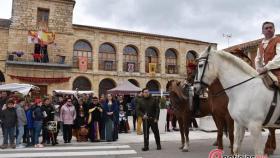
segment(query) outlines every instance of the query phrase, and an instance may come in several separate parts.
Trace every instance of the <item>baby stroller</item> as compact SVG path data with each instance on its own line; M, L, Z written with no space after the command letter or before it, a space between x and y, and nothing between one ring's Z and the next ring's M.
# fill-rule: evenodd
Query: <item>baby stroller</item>
M121 111L119 114L119 133L124 133L122 132L127 133L128 133L129 129L129 127L127 117L125 112Z

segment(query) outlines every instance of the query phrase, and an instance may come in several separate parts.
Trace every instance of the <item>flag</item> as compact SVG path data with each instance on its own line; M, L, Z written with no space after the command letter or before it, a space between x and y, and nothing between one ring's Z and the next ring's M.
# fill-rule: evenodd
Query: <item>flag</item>
M45 45L52 44L54 42L55 38L55 34L51 32L41 31L39 31L38 34L38 39L40 40L41 44Z
M86 72L87 70L88 61L87 57L79 57L79 70L82 72Z

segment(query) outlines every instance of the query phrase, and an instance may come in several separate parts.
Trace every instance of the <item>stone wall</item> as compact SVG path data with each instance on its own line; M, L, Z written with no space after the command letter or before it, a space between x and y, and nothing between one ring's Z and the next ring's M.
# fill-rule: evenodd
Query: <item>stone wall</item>
M7 55L8 46L8 42L9 30L6 28L1 28L0 26L0 71L3 72L5 71L5 62Z
M13 2L12 17L12 21L11 28L29 30L38 30L37 21L37 14L38 8L47 9L49 9L49 24L48 22L49 31L52 31L62 33L72 33L72 24L73 10L75 2L74 1L56 0L14 0Z

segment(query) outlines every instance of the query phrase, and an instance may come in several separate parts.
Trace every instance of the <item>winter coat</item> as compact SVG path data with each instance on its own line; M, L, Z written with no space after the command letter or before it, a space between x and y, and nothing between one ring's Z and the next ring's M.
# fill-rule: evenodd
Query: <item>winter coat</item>
M60 116L61 121L65 124L72 125L73 125L74 121L76 118L76 111L74 106L73 105L69 106L67 104L67 103L65 104L61 107Z

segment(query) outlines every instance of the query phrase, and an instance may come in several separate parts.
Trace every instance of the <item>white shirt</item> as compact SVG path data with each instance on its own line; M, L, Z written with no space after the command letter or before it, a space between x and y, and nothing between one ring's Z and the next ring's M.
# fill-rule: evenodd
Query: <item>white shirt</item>
M262 57L259 51L259 49L258 47L257 54L255 60L255 65L256 69L264 67L268 69L269 70L276 69L280 68L280 43L277 43L276 48L276 54L272 60L267 63L267 65L265 65L263 55ZM266 48L269 42L272 38L268 40L264 39L263 38L262 42L264 49ZM273 39L275 37L274 35Z

